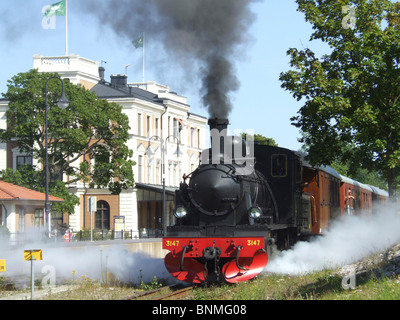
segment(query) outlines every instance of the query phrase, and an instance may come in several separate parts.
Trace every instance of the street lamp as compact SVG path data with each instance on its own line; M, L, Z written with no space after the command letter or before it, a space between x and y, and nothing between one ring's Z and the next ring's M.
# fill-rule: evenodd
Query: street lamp
M179 144L179 140L176 136L172 135L169 136L164 139L156 135L155 135L149 138L149 144L147 150L145 154L150 156L154 155L150 147L150 143L152 138L156 138L160 141L161 145L162 161L162 184L163 188L162 199L163 206L162 207L163 232L163 235L166 236L167 223L166 222L166 207L165 186L165 154L166 150L165 145L168 139L172 137L172 138L176 139L177 144L177 148L175 152L175 153L178 157L183 153L180 151Z
M64 85L63 81L60 77L56 76L52 76L46 80L45 89L45 137L44 135L45 143L45 216L48 222L48 235L50 238L51 230L51 218L50 214L49 191L49 179L48 156L48 114L47 116L48 110L48 104L47 100L48 92L47 85L48 87L48 82L52 79L57 79L61 82L62 86L62 92L60 97L57 102L57 106L62 109L66 109L69 105L69 101L66 96L64 90Z

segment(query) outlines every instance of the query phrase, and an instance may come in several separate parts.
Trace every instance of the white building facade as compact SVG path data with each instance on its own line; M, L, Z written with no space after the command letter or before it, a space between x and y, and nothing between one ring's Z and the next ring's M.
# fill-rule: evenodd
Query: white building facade
M93 214L92 225L94 229L115 230L117 219L121 230L121 221L123 221L122 229L132 232L133 236L139 236L140 229L154 230L158 235L162 229L162 184L164 178L166 193L166 201L167 225L171 224L173 219L171 212L173 208L174 190L179 187L183 175L192 172L199 164L201 152L205 147L205 139L207 118L190 112L190 107L187 103L187 99L171 91L169 87L152 82L142 83L128 83L126 75L112 75L110 83L104 79L104 69L97 62L74 55L55 57L47 57L37 55L33 56L33 67L40 72L56 72L63 78L68 78L71 83L80 84L96 94L98 98L121 105L124 113L128 116L131 129L128 146L133 152L133 160L137 163L133 168L136 186L117 195L113 195L106 189L91 189L83 183L79 182L70 187L70 192L80 197L80 204L65 222L75 231L90 229L90 214L88 210L88 197L97 197L97 211ZM0 147L0 171L11 166L15 169L19 157L24 157L19 152L17 147L12 148L3 143ZM0 100L0 129L6 129L5 113L8 107L6 100Z

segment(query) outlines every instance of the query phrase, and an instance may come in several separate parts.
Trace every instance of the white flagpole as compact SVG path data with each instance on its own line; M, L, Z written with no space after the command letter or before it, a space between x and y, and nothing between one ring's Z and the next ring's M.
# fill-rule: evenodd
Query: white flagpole
M145 82L145 34L144 31L142 35L143 39L143 80L142 78L144 84Z
M68 56L68 8L67 4L68 0L65 0L66 8L66 13L65 17L66 23L66 41L65 48L66 56Z

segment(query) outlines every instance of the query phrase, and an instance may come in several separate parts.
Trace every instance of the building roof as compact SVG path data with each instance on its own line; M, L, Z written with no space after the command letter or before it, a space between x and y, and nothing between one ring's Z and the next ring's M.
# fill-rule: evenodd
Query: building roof
M9 183L0 180L0 200L36 200L45 201L45 193L40 192L36 191ZM49 202L60 202L64 201L63 199L53 196L49 195Z
M162 193L163 191L163 187L162 185L158 185L141 183L135 183L136 188L141 189L152 191L159 193ZM179 187L174 187L166 186L165 189L166 194L173 195L175 195L175 190L179 189Z
M110 83L101 81L93 87L90 91L95 93L98 98L106 99L119 98L135 98L143 100L162 105L163 104L162 100L158 98L158 95L151 92L136 87L132 87L116 86Z

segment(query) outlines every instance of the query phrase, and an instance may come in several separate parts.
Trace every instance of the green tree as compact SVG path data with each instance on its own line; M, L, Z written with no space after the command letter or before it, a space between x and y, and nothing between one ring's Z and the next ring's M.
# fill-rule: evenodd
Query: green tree
M253 135L251 140L252 140L256 143L263 145L278 146L278 145L274 139L270 138L268 138L260 134L255 134ZM249 136L248 135L244 133L242 133L242 138L245 139Z
M127 116L122 113L122 107L115 103L109 103L105 100L97 99L94 93L89 92L82 85L74 85L64 80L66 94L70 102L68 109L61 109L55 104L61 93L61 83L55 79L48 81L48 152L50 181L54 190L58 189L61 194L59 181L63 181L62 176L67 175L67 185L83 181L93 188L108 187L112 193L118 193L123 189L133 186L134 181L132 167L135 163L131 160L132 152L127 145L129 134L129 121ZM8 91L4 95L9 101L9 108L6 114L7 118L7 129L0 131L0 142L18 141L18 148L23 152L44 163L45 153L45 84L48 78L58 75L51 73L40 73L35 69L28 72L18 74L8 81ZM37 179L32 185L38 184Z
M387 181L385 181L378 172L374 171L369 171L359 166L351 166L351 163L348 161L343 162L340 158L330 165L339 173L350 178L362 183L372 185L387 190ZM345 146L346 152L350 153L353 149L351 145Z
M395 197L400 171L400 48L399 4L386 0L297 0L298 11L303 12L306 20L312 24L314 31L309 39L322 41L330 46L331 52L318 59L311 49L300 50L293 48L288 50L292 70L281 73L282 87L290 91L295 99L305 101L298 115L292 118L293 124L305 133L301 141L307 146L310 162L314 164L330 164L340 155L344 163L348 161L353 166L362 165L365 169L379 171L388 182L389 195ZM345 147L349 142L354 146L352 152L347 152Z

